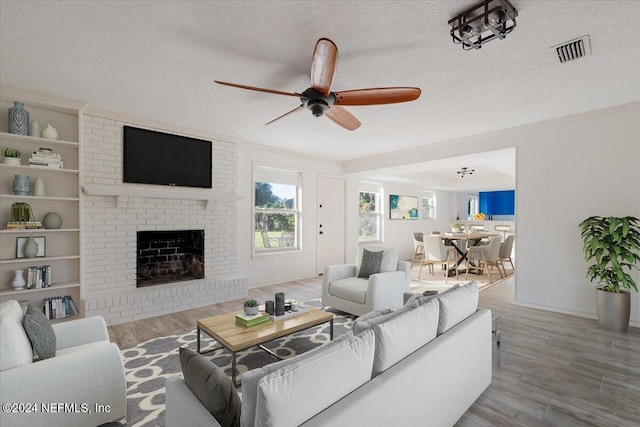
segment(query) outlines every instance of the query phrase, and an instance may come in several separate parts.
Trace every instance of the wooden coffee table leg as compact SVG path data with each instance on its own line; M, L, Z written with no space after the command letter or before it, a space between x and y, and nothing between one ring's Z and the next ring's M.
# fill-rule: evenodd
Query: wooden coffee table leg
M201 340L200 342L201 335L201 331L199 325L197 328L197 352L200 353L201 347Z
M334 332L334 321L333 317L330 321L330 340L333 340Z

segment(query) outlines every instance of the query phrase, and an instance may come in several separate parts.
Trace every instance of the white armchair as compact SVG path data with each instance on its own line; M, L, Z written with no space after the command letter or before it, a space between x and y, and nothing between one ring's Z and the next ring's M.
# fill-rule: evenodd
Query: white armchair
M322 303L342 311L359 316L374 310L389 309L393 310L403 305L403 293L409 290L411 272L410 261L398 261L398 253L397 249L374 247L360 247L358 253L356 264L336 265L325 267L322 290ZM358 273L362 260L363 249L374 252L383 251L382 259L380 265L380 273L370 275L368 279L358 278Z
M10 301L2 304L2 335L0 339L4 357L14 362L10 365L3 363L3 369L0 373L0 394L3 403L29 403L38 405L38 413L0 412L0 426L26 426L30 427L60 425L69 426L97 426L126 416L126 386L124 370L120 352L116 344L110 343L104 318L97 316L60 323L53 325L57 343L55 357L35 362L30 361L30 344L22 327L22 311L17 302ZM44 412L40 405L56 403L73 405L53 413ZM17 349L26 343L27 348ZM101 405L97 411L95 405Z

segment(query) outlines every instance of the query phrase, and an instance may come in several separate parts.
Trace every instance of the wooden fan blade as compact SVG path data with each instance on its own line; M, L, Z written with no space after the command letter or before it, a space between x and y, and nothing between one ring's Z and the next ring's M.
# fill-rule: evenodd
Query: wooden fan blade
M223 85L245 89L268 93L283 95L292 96L299 98L307 98L304 95L296 93L292 93L268 89L237 84L233 83L225 82L214 80L217 83Z
M313 88L321 92L327 97L329 94L332 83L336 65L338 52L336 45L330 40L325 38L320 38L317 43L314 52L311 67L311 84Z
M268 125L272 123L285 117L286 116L304 109L304 104L301 104L301 105L290 111L265 124L266 125Z
M323 114L335 123L344 128L348 130L352 131L360 127L361 124L359 120L345 109L335 104L323 113Z
M376 88L352 90L338 92L334 93L336 98L335 104L344 105L369 105L388 104L406 102L415 100L420 96L421 92L420 88L410 87L389 87L385 88Z

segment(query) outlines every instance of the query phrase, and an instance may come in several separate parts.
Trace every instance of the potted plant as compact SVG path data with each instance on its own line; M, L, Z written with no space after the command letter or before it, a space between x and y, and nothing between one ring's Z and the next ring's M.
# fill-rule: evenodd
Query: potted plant
M599 284L596 288L597 313L601 328L608 330L623 332L627 330L630 317L630 290L639 291L633 278L629 273L633 268L637 269L640 261L640 219L633 217L608 217L592 216L580 223L585 261L596 261L587 268L587 277L592 281L597 280Z
M253 315L257 314L258 308L258 302L254 299L249 299L244 302L243 307L245 314L249 315Z
M454 232L460 232L462 229L462 224L458 222L452 222L450 225L451 231Z
M2 150L2 155L4 156L4 160L3 162L4 164L13 165L20 165L20 158L21 154L19 150L14 148L4 147Z

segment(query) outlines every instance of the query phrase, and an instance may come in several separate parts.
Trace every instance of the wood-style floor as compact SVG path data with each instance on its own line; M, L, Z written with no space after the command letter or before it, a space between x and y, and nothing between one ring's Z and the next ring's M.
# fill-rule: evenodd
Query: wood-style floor
M640 426L640 329L632 328L626 333L616 333L599 330L597 321L551 312L527 308L511 304L514 294L514 279L510 279L480 292L480 305L500 315L499 328L502 332L502 366L493 365L493 380L490 386L458 422L456 426ZM108 327L111 339L123 348L157 337L193 330L197 319L238 309L241 304L239 300ZM262 301L273 298L274 292L285 292L286 297L301 301L321 297L320 279L313 278L249 290L249 296Z

